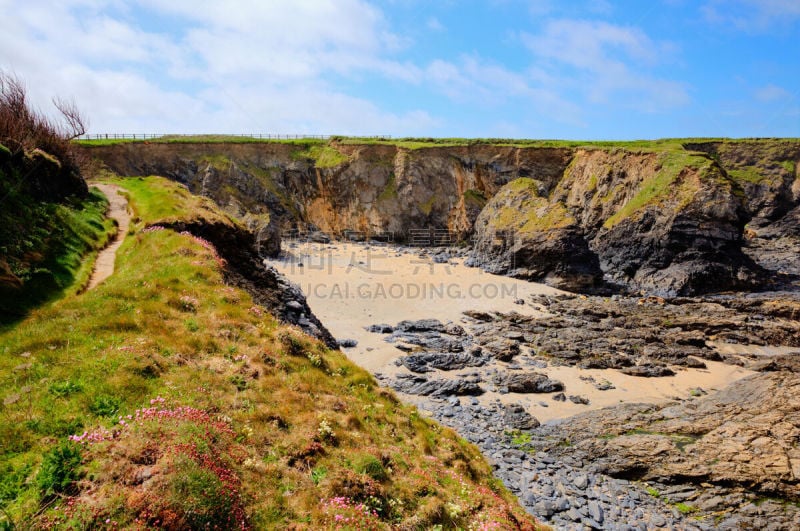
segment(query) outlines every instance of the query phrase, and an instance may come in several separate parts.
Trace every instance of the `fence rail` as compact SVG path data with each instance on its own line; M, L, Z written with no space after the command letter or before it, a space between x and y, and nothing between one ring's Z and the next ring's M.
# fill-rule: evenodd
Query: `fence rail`
M313 139L327 140L336 135L302 134L284 134L266 133L244 134L182 134L140 133L96 133L92 134L85 134L77 138L84 140L141 140L171 138L196 138L201 139L206 138L210 139L219 138L244 138L274 140ZM384 139L390 139L392 135L377 135L373 136L360 136L357 138Z

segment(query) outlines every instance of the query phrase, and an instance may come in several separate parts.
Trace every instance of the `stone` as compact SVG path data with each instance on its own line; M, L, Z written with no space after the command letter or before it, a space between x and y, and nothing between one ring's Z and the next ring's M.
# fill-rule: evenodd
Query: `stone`
M494 381L497 385L501 385L507 387L510 392L521 393L548 393L560 391L564 390L564 384L560 381L551 379L544 374L533 372L519 372L517 373L506 373L495 376Z
M527 412L523 406L519 404L508 404L504 406L503 421L505 425L518 430L529 430L537 427L541 424L537 419Z
M338 342L339 346L343 348L353 348L357 346L358 345L358 341L354 339L346 338L348 339L344 339L338 340Z

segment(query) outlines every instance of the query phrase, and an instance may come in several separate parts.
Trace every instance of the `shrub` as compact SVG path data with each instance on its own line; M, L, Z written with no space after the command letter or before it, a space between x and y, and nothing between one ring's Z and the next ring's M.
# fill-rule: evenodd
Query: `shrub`
M75 483L80 477L80 466L82 462L82 450L80 446L72 442L66 441L51 450L45 455L40 469L35 481L43 497L50 497L56 494L67 494L72 491Z
M49 392L55 396L61 398L75 393L81 391L83 388L82 383L71 380L63 380L52 383L49 387Z
M375 456L367 454L358 459L355 465L355 469L358 473L365 474L373 479L377 481L384 481L388 478L388 474L382 463Z
M97 395L89 407L90 411L97 416L106 417L114 415L119 411L120 401L117 397L106 395Z
M13 153L25 151L31 152L38 149L59 161L65 171L77 171L79 165L76 152L72 147L71 140L85 133L85 120L77 109L72 103L57 99L52 100L64 119L62 123L56 122L31 108L27 100L26 90L22 82L0 70L0 142Z

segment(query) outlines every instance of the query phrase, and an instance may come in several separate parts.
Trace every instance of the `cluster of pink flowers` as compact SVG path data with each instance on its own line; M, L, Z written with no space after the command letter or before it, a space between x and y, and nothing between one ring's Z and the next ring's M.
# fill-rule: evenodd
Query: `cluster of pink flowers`
M132 424L151 420L164 421L188 421L209 426L219 433L235 435L234 431L227 422L215 421L206 411L186 406L179 406L171 409L159 407L166 402L165 398L159 396L150 400L151 407L138 409L131 415L119 416L118 423L122 430ZM113 439L120 434L120 430L112 431L102 427L90 432L86 431L82 434L69 436L69 440L83 444L93 444Z
M329 520L327 523L332 524L334 529L346 529L365 530L380 529L383 527L377 513L368 506L362 503L357 503L346 497L335 497L333 498L325 499L321 502L323 510Z
M143 230L141 231L144 235L144 233L148 233L160 231L164 230L164 227L159 225L152 225L147 227Z
M264 310L257 306L251 306L248 311L257 317L262 317L264 314Z
M182 295L179 299L181 304L181 308L186 311L190 311L192 312L196 311L199 304L199 299L195 298L188 295Z
M204 247L210 251L220 267L224 267L226 265L226 261L218 255L217 251L213 244L207 240L201 237L195 235L188 231L183 231L179 234L192 238L195 242Z
M82 435L69 435L68 440L82 444L92 444L101 442L112 439L114 437L114 433L104 428L100 428L91 432L84 431Z

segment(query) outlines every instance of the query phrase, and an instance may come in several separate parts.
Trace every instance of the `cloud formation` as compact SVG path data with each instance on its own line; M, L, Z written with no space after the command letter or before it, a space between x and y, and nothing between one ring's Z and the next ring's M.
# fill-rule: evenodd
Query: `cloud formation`
M648 112L663 111L689 103L686 84L652 74L647 72L674 53L674 47L668 43L654 41L638 28L616 25L602 21L563 19L556 19L547 22L542 32L537 34L523 33L521 38L544 70L550 72L554 82L565 89L576 90L584 95L590 104L607 104L613 101L624 101L626 105Z

